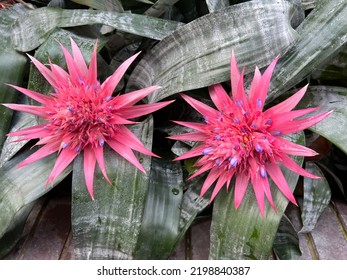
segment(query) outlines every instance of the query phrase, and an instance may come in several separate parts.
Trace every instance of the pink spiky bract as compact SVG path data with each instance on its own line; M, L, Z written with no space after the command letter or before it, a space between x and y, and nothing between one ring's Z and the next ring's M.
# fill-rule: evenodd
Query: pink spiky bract
M318 153L308 148L285 140L282 136L303 130L319 122L328 116L331 112L322 113L308 118L299 118L320 108L312 108L292 111L304 95L307 86L302 89L283 102L264 111L263 110L272 74L275 68L278 56L268 67L262 76L257 67L247 96L245 92L243 80L244 73L239 71L234 53L231 54L231 95L227 94L222 85L218 84L209 87L209 93L216 109L182 93L181 97L204 117L206 123L198 123L175 121L175 123L188 127L197 131L169 137L170 139L184 141L195 141L201 143L197 147L175 159L180 160L201 156L195 165L199 168L189 179L193 178L205 172L209 172L201 190L201 197L216 182L211 198L211 202L225 184L228 190L231 178L235 177L234 200L235 209L239 207L243 199L249 182L252 184L256 199L262 216L264 216L265 203L264 198L266 197L272 207L276 212L276 207L272 198L268 179L269 175L287 199L296 204L293 194L280 168L279 163L296 173L310 178L318 179L318 177L308 172L294 162L288 155L313 156Z
M9 85L43 105L41 106L10 104L2 104L12 109L29 113L42 117L45 123L8 134L11 136L21 136L21 140L41 139L36 145L44 145L22 162L19 167L32 163L56 152L59 154L52 171L47 180L47 184L52 183L73 160L82 152L84 153L84 172L87 189L92 199L94 199L93 184L95 165L98 164L106 180L111 183L106 173L103 150L104 145L108 144L113 150L126 159L139 169L145 174L145 170L134 154L133 150L152 156L157 156L146 148L140 141L125 125L136 123L128 119L149 114L166 106L174 101L135 105L138 101L157 90L160 86L153 86L113 97L113 91L130 65L139 54L134 55L121 64L117 70L101 84L97 79L97 43L96 41L89 66L85 63L81 51L75 42L71 39L72 56L64 46L60 44L67 64L68 72L57 65L50 62L50 69L33 57L29 56L33 63L54 89L54 93L46 95L21 87Z

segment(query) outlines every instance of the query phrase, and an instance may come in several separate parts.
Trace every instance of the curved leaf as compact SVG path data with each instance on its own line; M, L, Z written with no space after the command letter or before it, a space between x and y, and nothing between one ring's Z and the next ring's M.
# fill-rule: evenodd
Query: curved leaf
M208 9L210 13L226 8L226 7L230 6L229 0L206 0L206 2Z
M179 228L181 205L183 192L182 188L183 176L180 163L169 160L152 158L152 161L148 192L147 196L142 220L141 229L138 239L135 255L135 259L167 259L175 248L175 243Z
M277 210L276 214L268 203L265 206L265 215L262 219L255 197L252 186L249 185L242 203L237 210L234 206L234 198L233 189L226 195L221 191L215 200L211 228L210 259L267 259L271 256L273 244L278 228L288 201L270 179L269 179L274 200ZM284 168L283 173L290 187L294 190L299 176L295 173ZM302 145L304 141L304 133L291 135L291 141ZM300 166L303 161L302 157L295 157L294 159Z
M267 0L263 1L252 1L229 7L222 11L206 15L195 20L180 28L162 40L154 47L148 53L140 62L132 73L128 85L128 91L156 84L162 87L156 94L150 97L151 102L159 100L178 92L203 87L230 79L230 58L232 49L235 49L240 65L248 65L246 71L253 71L255 65L262 67L270 63L275 56L286 51L294 42L296 38L296 33L290 25L290 20L293 10L291 5L286 1L276 1Z
M283 215L282 219L279 226L274 242L273 247L274 252L278 259L283 260L296 260L301 256L301 252L299 244L299 238L297 233L293 225L286 215Z
M17 91L5 84L8 83L19 85L22 83L24 70L27 60L25 56L15 51L13 48L11 40L11 31L10 27L15 21L19 17L27 11L27 9L21 5L15 5L6 9L0 10L0 104L5 103L11 103L16 101L18 96ZM0 114L1 118L0 127L0 150L2 147L10 126L13 113L12 110L0 105Z
M50 190L71 172L71 166L67 167L58 178L54 181L54 185L47 186L46 183L48 177L55 163L56 155L52 155L26 166L19 168L16 166L31 154L37 150L35 148L20 154L4 164L0 169L0 206L2 210L0 217L0 237L7 231L17 213L26 205L29 204L46 193Z
M121 13L110 11L82 10L69 10L57 8L44 7L39 9L32 10L28 12L23 16L18 19L12 27L12 38L15 49L24 52L29 51L34 49L44 42L51 33L58 27L70 27L100 23L111 26L121 31L150 38L159 40L172 33L176 28L182 24L178 22L166 20L135 14L125 13Z
M113 11L123 12L124 10L122 5L120 1L118 0L106 0L102 1L96 0L70 0L76 3L84 5L94 9L100 10Z
M144 12L144 15L152 16L154 17L158 17L162 15L168 8L173 6L175 3L179 1L180 0L157 0L149 9Z
M22 235L27 219L34 205L34 201L22 207L13 218L11 222L11 224L7 230L7 231L0 239L0 259L1 259L9 253L14 247L20 239Z
M149 182L149 178L127 161L114 153L109 147L104 148L105 165L108 176L112 182L112 186L105 180L99 168L95 169L94 186L95 200L91 199L86 189L83 168L83 157L79 156L74 162L73 167L72 194L72 218L73 236L76 259L132 259L134 254L141 227L143 210L148 189ZM152 135L153 121L151 117L140 124L131 127L133 133L144 143L147 148L150 148L152 144ZM140 161L147 172L149 172L151 159L147 156L140 155Z
M309 232L313 230L320 216L326 207L329 205L331 197L331 191L328 183L324 175L320 169L313 163L307 162L305 168L311 173L319 176L322 178L319 180L313 180L308 178L304 178L304 196L302 212L301 216L303 224L303 226L299 233L305 233Z
M328 117L319 123L309 129L321 135L333 143L347 154L347 134L342 128L347 126L347 88L340 87L320 86L308 87L308 91L302 100L299 104L299 108L316 107L321 107L321 111L326 111L333 110L333 113Z
M207 176L200 176L195 180L185 182L185 186L187 189L184 193L182 202L179 232L176 238L176 246L193 223L197 215L210 205L210 200L209 198L212 193L212 190L208 190L204 196L200 197L201 187L206 177Z
M345 0L337 0L333 1L327 0L320 0L315 9L310 13L296 30L300 37L295 46L279 59L276 69L272 78L269 95L269 100L272 100L310 75L315 70L325 63L339 52L343 48L347 41L347 6Z

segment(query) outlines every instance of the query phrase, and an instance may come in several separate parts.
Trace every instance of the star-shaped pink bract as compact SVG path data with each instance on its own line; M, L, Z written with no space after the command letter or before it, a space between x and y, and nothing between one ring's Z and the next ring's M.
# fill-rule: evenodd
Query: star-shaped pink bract
M57 151L59 155L48 179L47 184L52 183L72 161L83 151L84 159L84 170L86 185L91 197L94 199L93 190L93 182L95 166L97 162L106 180L111 183L106 173L103 151L104 145L108 144L114 151L126 159L139 169L145 173L144 168L137 159L132 150L140 152L146 155L154 156L126 126L136 122L128 120L156 111L171 103L172 101L150 104L134 105L140 100L159 88L158 86L153 86L117 96L112 95L115 89L128 67L136 58L138 54L134 55L121 64L117 70L101 84L97 79L97 43L95 44L90 63L88 68L81 53L75 42L71 38L72 55L61 45L67 64L68 72L50 62L50 69L33 57L29 56L33 63L54 89L54 93L46 95L21 87L10 85L22 93L42 104L42 106L38 106L14 104L4 104L6 107L38 116L43 119L45 123L10 133L9 136L21 136L20 140L28 140L40 138L36 145L44 145L25 160L18 167L32 163Z
M319 178L298 166L289 155L306 156L315 156L316 152L306 147L285 140L282 136L303 130L321 121L332 112L328 112L305 118L299 118L320 108L310 108L292 111L304 95L307 86L303 88L284 101L264 111L264 105L273 71L275 67L278 57L273 61L262 75L259 70L255 69L254 77L247 96L244 89L244 72L240 73L234 54L232 52L231 63L231 78L232 92L231 96L227 94L223 87L219 84L209 87L210 96L217 109L212 108L197 100L182 94L183 99L187 102L204 117L206 123L200 123L176 121L177 124L190 128L196 131L168 137L175 140L200 142L200 145L175 159L180 160L195 157L201 157L196 163L197 170L189 179L193 178L205 172L210 171L201 189L201 196L216 182L211 198L211 202L225 184L228 190L231 178L235 177L234 200L235 208L239 207L243 199L249 180L252 184L261 215L264 215L264 193L275 212L276 210L271 194L268 178L270 176L279 189L292 203L296 204L293 194L280 168L279 163L297 174L311 178Z

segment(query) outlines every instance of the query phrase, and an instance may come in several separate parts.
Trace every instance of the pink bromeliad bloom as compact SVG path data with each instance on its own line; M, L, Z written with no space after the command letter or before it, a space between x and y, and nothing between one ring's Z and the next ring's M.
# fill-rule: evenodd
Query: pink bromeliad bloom
M111 184L106 172L104 161L103 148L106 143L117 153L145 173L144 168L137 159L132 150L140 152L146 155L156 156L143 145L140 141L125 125L133 124L136 122L127 120L151 113L171 103L172 101L150 104L134 105L140 100L159 88L158 86L153 86L125 94L112 97L113 92L130 64L134 61L138 54L129 58L109 77L101 85L97 78L97 43L95 44L90 63L88 68L80 50L71 38L72 56L62 44L61 46L67 63L68 73L60 67L50 62L50 70L34 57L28 56L41 73L54 89L54 93L46 95L21 87L10 85L22 93L42 104L42 106L11 104L4 104L6 107L38 116L43 119L45 123L10 133L9 136L21 136L20 141L40 138L36 145L44 145L21 163L19 167L27 165L56 152L59 154L55 164L47 181L47 185L53 182L70 163L83 151L84 157L84 172L86 185L90 195L94 200L93 189L93 183L95 166L97 162L106 180Z
M244 89L244 71L240 74L234 54L232 52L231 63L231 77L232 93L230 97L220 84L209 87L209 94L217 109L212 108L197 100L182 94L183 99L187 102L204 117L206 123L199 123L176 121L177 124L188 127L197 131L169 137L171 139L185 141L197 141L201 144L176 159L181 160L198 156L202 157L195 164L199 168L189 179L193 178L205 172L210 171L201 189L201 196L216 182L211 198L211 202L225 184L228 190L232 178L235 177L234 200L234 205L237 209L242 202L249 180L252 184L261 214L264 215L264 193L272 207L276 211L270 190L268 176L270 176L279 189L292 203L296 204L293 194L280 168L279 163L297 174L315 179L320 178L299 167L289 155L306 156L315 156L316 152L306 147L285 140L282 136L303 130L319 122L328 116L331 112L322 113L312 117L297 119L300 117L318 110L320 108L311 108L292 111L304 95L307 86L303 88L283 102L263 111L271 77L277 61L278 57L273 61L262 75L259 70L255 69L254 77L247 96Z

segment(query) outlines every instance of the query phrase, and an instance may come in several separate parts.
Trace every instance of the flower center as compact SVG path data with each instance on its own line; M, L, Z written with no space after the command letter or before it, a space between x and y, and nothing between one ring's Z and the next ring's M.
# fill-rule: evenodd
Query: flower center
M115 109L106 103L109 101L99 96L100 84L91 86L79 87L71 85L67 88L60 89L58 94L55 95L54 105L50 107L50 117L48 121L47 127L53 131L55 135L62 138L62 149L70 148L75 149L77 153L82 150L88 143L94 146L103 146L106 138L116 133L117 129L117 125L112 124L110 121L115 113Z
M272 144L273 142L273 137L266 129L270 124L261 125L257 125L262 119L261 113L250 114L245 111L241 115L233 113L230 114L222 113L215 119L210 118L207 122L206 133L209 137L204 143L206 147L202 152L204 156L202 160L205 164L208 162L226 170L235 169L240 172L244 172L248 173L250 168L250 159L255 160L256 164L261 167L268 161L272 159L277 151Z

